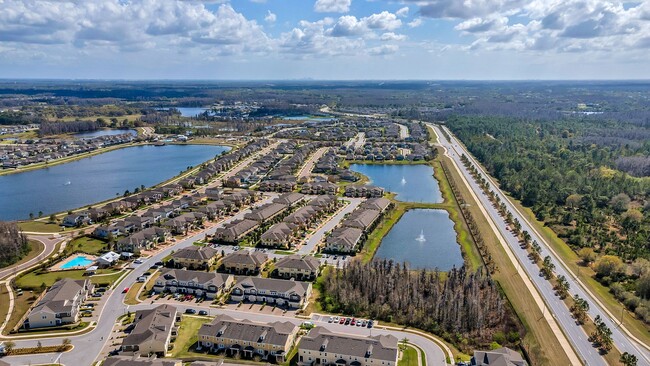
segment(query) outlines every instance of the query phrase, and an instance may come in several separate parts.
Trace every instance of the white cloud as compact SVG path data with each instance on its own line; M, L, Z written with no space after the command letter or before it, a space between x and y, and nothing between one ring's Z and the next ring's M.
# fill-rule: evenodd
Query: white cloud
M30 0L6 0L2 2L3 10L0 14L0 42L47 44L49 43L74 45L79 48L92 47L115 47L127 51L135 51L145 48L154 48L200 46L208 44L223 47L214 51L229 53L247 50L259 50L267 47L268 39L258 24L237 12L228 4L219 5L216 10L212 11L206 8L204 3L197 1L187 1L169 0L164 1L146 0L135 2L124 2L120 0L108 0L100 2L77 0L43 1Z
M351 5L351 0L317 0L314 5L314 11L320 12L348 13Z
M386 55L393 54L399 50L399 47L396 45L383 45L381 46L373 47L368 50L368 53L372 55Z
M396 11L395 14L399 17L404 17L408 16L409 11L409 7L403 7Z
M415 28L420 26L424 23L423 22L421 18L415 18L415 19L408 23L407 25L411 28Z
M358 19L354 16L351 15L341 16L329 31L332 36L341 37L368 35L374 35L373 30L388 31L392 31L401 27L402 23L395 14L385 11Z
M405 35L401 34L397 34L393 32L385 32L387 33L383 33L380 37L380 40L385 41L402 41L406 39L407 38Z
M268 9L267 14L264 19L266 22L270 23L274 23L277 19L277 15L273 13L269 10Z

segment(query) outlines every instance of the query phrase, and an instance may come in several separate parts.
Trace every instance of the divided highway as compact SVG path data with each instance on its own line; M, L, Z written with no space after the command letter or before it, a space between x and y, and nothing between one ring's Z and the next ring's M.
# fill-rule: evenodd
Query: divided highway
M584 365L606 365L606 362L588 340L588 336L581 326L577 325L569 310L562 300L556 295L550 282L541 277L538 266L528 258L528 252L520 247L518 239L511 232L506 229L507 225L487 196L473 178L468 170L461 161L461 157L464 153L489 182L492 189L506 205L508 209L521 224L522 228L530 233L532 240L536 240L542 247L541 257L550 256L556 267L555 274L565 276L570 285L570 296L577 294L591 304L589 314L592 319L599 315L611 330L614 343L621 353L626 352L636 355L639 360L639 365L650 365L650 353L647 346L639 343L618 326L620 322L613 318L583 286L550 249L548 245L521 213L514 206L498 186L469 153L461 143L444 127L431 125L437 133L439 142L446 150L447 155L455 162L477 196L488 214L519 261L519 265L523 268L552 312L554 317L563 330ZM442 131L442 127L449 136L450 141Z

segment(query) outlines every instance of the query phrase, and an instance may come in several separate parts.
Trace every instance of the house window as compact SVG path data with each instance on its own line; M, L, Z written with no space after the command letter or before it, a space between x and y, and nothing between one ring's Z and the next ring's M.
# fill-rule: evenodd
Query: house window
M46 319L47 317L48 316L44 315L43 314L42 319Z

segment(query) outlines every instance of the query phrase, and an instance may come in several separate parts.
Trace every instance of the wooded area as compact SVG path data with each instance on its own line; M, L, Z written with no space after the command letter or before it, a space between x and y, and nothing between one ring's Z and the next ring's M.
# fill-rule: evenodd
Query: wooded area
M398 264L385 259L364 264L359 261L352 261L340 270L329 270L319 281L322 293L320 301L325 311L373 318L414 327L440 335L462 349L468 350L475 346L485 346L493 341L513 343L519 341L519 333L500 294L498 287L482 269L474 273L468 273L464 267L455 268L444 274L437 271L411 271L406 264Z
M503 189L532 209L538 218L553 229L583 260L582 264L593 268L599 281L610 288L613 294L641 319L650 322L650 264L650 177L637 178L615 169L622 157L646 157L650 154L650 141L647 137L647 129L632 123L595 121L573 118L550 121L537 121L502 117L454 116L447 119L447 124L498 181ZM641 165L636 165L630 170L638 170L646 159L641 158Z
M30 248L28 241L25 235L21 233L18 227L15 223L0 221L0 268L7 266L16 262L29 252Z

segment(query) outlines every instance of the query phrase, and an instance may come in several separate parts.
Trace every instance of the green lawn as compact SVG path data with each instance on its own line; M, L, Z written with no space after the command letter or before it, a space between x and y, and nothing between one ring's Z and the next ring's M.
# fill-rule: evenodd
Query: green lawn
M172 358L187 357L196 356L196 353L189 351L190 347L197 342L198 338L197 334L201 325L209 321L205 318L194 317L186 316L182 316L181 322L175 342L173 343ZM204 356L206 355L202 354L200 355Z
M66 247L66 253L70 254L77 251L89 254L95 255L99 255L107 251L107 243L103 241L86 236L76 238L69 243Z
M413 347L409 345L404 346L400 344L400 349L402 349L402 357L398 361L398 366L419 366L418 361L418 351Z
M54 272L45 272L40 274L36 271L29 272L16 280L16 287L24 289L31 289L40 290L43 283L45 287L49 287L55 282L60 279L65 278L79 279L90 278L92 282L96 284L101 283L114 283L121 274L120 272L112 269L101 269L97 271L98 275L90 276L91 277L84 276L85 270L58 271ZM106 274L106 276L97 276L102 274Z
M61 228L58 224L54 224L38 221L26 221L22 222L19 222L18 225L22 230L29 232L44 232L48 233L61 232Z

